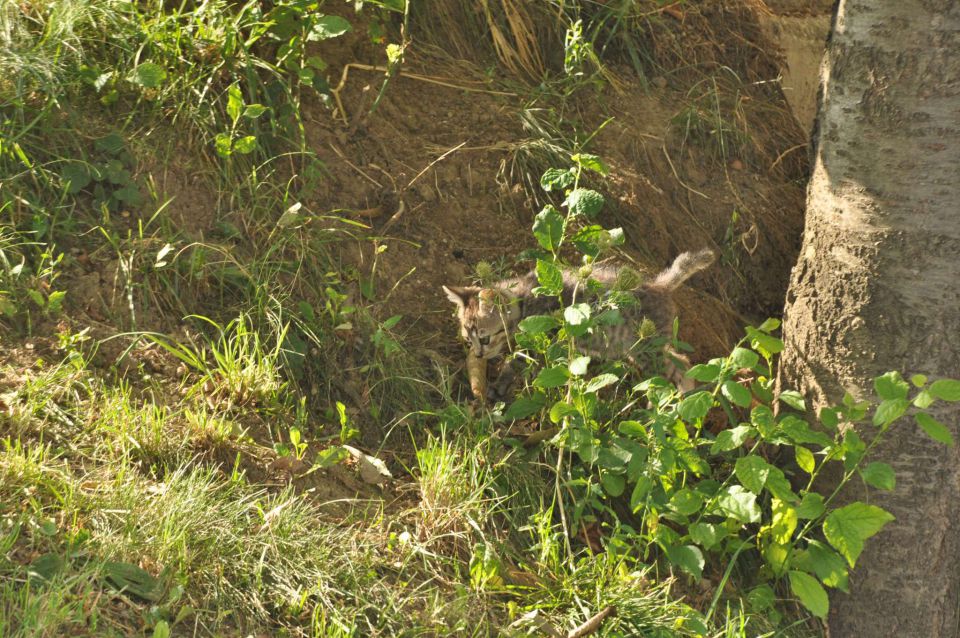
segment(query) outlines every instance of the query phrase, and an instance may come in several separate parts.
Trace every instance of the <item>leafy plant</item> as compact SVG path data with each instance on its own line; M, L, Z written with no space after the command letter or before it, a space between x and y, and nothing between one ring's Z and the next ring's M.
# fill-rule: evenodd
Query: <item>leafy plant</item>
M879 506L857 501L838 506L837 494L851 481L858 478L874 489L893 490L896 476L888 464L870 461L870 453L909 412L930 438L952 445L951 433L927 411L935 401L960 401L960 382L912 377L912 386L895 371L874 379L878 402L873 404L846 396L840 405L821 409L817 423L808 422L803 397L793 390L774 391L775 361L784 344L774 334L780 322L772 318L747 332L730 354L693 367L685 374L700 385L684 393L662 376L633 380L630 367L614 361L596 365L579 350L581 338L622 320L619 310L632 302L629 285L606 293L590 276L592 262L622 240L622 233L593 223L604 203L601 194L578 186L583 171L606 172L598 157L574 155L570 168L548 170L540 181L544 189L564 192L566 213L548 205L536 216L532 230L541 250L536 258L537 294L560 298L566 257L575 247L584 257L577 271L584 289L601 292L591 304L584 296L553 314L527 317L520 323L516 341L529 364L525 391L502 413L505 419L533 418L557 428L547 447L555 449L555 502L569 538L578 530L602 527L608 553L639 552L644 558L658 558L699 580L707 571L729 577L737 561L760 565L751 583L756 612L771 606L772 586L782 582L809 612L823 618L829 609L825 587L846 590L849 570L855 567L865 542L894 518ZM834 464L842 469L840 480L822 495L824 470ZM858 434L868 416L873 427L867 442Z

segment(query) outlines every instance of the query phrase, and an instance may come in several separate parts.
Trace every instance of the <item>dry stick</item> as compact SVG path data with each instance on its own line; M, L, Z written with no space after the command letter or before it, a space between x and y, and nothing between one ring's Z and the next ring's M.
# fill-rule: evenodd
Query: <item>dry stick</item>
M398 209L384 225L381 229L381 233L384 233L397 222L405 210L405 205L402 197L403 193L410 189L415 182L435 165L464 146L467 142L463 142L458 145L449 149L427 165L415 176L410 181L406 186L402 188L398 194L400 198L400 205Z
M567 633L567 638L582 638L591 634L597 631L605 619L616 614L616 608L613 606L608 606L578 627Z
M424 82L464 91L514 97L519 94L511 92L497 91L464 86L456 84L444 78L438 78L416 74L400 70L396 75ZM343 68L340 81L336 88L331 90L337 105L341 118L346 126L350 124L340 98L340 94L348 78L349 68L355 68L361 70L389 73L388 67L355 63L348 63Z
M687 189L689 191L709 200L709 197L701 192L694 189L685 184L680 178L665 147L666 146L661 146L661 150L666 158L674 176L680 185Z
M785 156L795 150L806 147L809 144L803 143L794 146L782 152L771 165L769 170L771 171L782 161Z
M384 187L380 183L347 159L343 152L338 149L335 145L329 144L330 148L338 155L340 159L362 176L381 189Z

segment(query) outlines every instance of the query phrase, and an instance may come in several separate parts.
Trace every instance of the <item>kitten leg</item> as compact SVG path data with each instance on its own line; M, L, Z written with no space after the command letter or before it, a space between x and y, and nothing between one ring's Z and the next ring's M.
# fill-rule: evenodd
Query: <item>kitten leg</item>
M521 363L518 359L511 357L502 361L500 367L496 380L489 386L487 394L488 399L494 402L508 399L510 395L510 391L516 379L520 372Z

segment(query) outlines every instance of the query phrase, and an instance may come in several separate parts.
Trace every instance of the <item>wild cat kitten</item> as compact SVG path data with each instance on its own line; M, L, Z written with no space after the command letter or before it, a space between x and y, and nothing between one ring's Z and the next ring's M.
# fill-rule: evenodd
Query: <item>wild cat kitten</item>
M456 305L462 338L467 342L473 355L488 360L499 357L510 349L513 335L520 321L528 316L549 314L561 308L559 299L551 296L536 296L532 291L538 284L536 274L532 272L525 275L496 282L487 287L442 287L448 298ZM645 318L650 319L663 335L669 334L676 312L672 293L691 276L711 265L716 257L712 249L681 253L669 268L657 275L653 280L628 289L637 303L624 304L620 309L624 321L618 325L607 326L577 339L583 352L599 359L629 358L631 349L637 341L640 322ZM565 307L575 301L592 300L597 296L574 271L564 271L562 301ZM590 277L599 282L606 291L614 289L623 269L609 265L600 265L593 268ZM673 363L673 359L683 357L666 350L667 373L678 386L685 387L682 373Z

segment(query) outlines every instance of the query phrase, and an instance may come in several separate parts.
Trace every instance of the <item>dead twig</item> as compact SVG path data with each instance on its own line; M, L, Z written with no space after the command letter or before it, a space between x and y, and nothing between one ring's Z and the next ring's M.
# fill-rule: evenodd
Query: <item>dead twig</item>
M616 614L616 608L613 606L608 606L578 627L567 633L567 638L582 638L596 632L607 618Z
M669 165L674 176L678 183L689 191L702 197L709 200L709 197L701 192L694 189L685 184L680 178L665 146L661 146L661 149Z
M476 88L460 85L446 78L439 78L417 74L401 70L396 72L398 76L468 92L473 92L512 97L516 97L517 93ZM343 66L340 81L336 87L330 91L334 97L339 114L345 125L349 126L349 121L339 94L346 85L350 68L361 70L387 73L390 69L384 66L370 65L358 63L349 63Z

